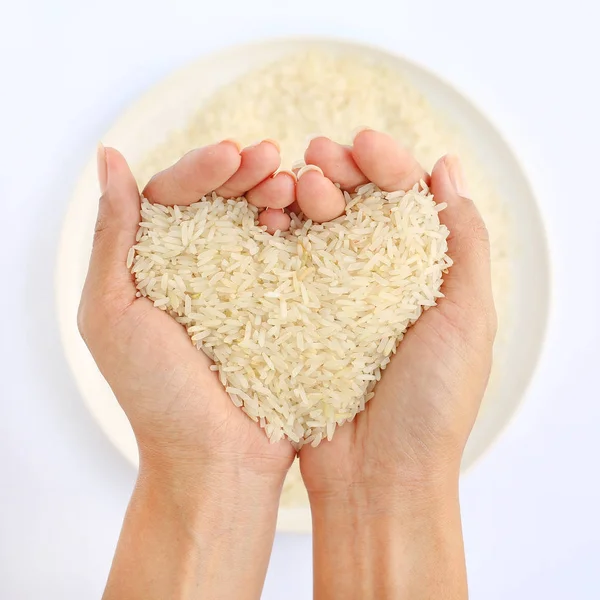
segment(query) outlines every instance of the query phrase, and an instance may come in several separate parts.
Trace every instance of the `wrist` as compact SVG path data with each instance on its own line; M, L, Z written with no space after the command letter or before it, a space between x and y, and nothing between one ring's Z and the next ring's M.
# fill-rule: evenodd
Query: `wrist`
M204 469L194 478L192 470L165 468L162 462L158 465L143 457L140 461L140 472L128 511L104 598L143 598L147 600L167 598L187 599L197 598L200 590L206 598L231 598L252 600L260 596L273 540L279 495L273 488L252 484L241 472L234 476L229 472Z
M147 477L168 487L175 487L192 495L205 492L204 488L221 489L224 494L229 493L233 496L241 492L255 496L262 494L268 497L279 497L288 468L284 462L238 452L212 452L197 448L188 448L173 444L168 446L143 443L138 442L140 469L140 476Z
M380 473L365 472L365 469L354 469L352 476L328 477L312 477L303 470L303 478L306 484L311 507L315 509L321 507L326 508L328 504L343 504L344 508L353 511L381 513L409 508L428 507L433 509L450 500L458 498L458 483L460 471L460 461L447 462L438 468L403 468L399 471Z
M372 482L354 483L345 487L338 487L334 490L313 490L308 494L312 513L322 519L337 516L340 520L345 518L366 521L370 520L415 518L433 519L455 509L458 504L458 478L450 477L442 481L431 481L414 483L378 483Z
M206 510L206 504L213 504L221 510L243 514L248 511L258 510L276 514L285 474L256 472L242 461L234 460L210 460L188 459L179 455L175 457L147 452L140 452L140 466L138 478L138 486L170 497L174 501L184 503L189 510L200 509Z
M348 599L407 597L416 599L437 597L466 598L466 587L457 485L448 483L444 486L424 486L416 488L368 490L364 488L354 489L336 499L332 496L311 497L313 525L315 592L316 600L344 597ZM331 576L332 571L339 574L335 577Z

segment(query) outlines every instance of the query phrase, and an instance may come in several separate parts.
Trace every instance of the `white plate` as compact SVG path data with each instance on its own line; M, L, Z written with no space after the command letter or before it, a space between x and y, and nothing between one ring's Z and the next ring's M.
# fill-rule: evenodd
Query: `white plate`
M327 39L303 38L269 41L233 48L198 61L177 72L146 94L125 113L102 139L105 143L121 150L132 164L141 162L147 150L162 142L169 131L183 127L202 102L219 87L249 70L289 54L318 47L340 53L359 50L362 55L400 69L459 126L472 146L478 148L483 165L492 168L497 180L506 182L510 193L503 194L509 204L518 251L512 274L511 321L509 336L495 357L505 375L486 398L486 409L479 417L464 455L463 471L483 454L511 418L523 396L540 352L548 314L549 290L549 266L545 235L535 199L524 174L509 147L485 117L448 84L416 65L379 49L350 42ZM128 422L78 334L76 323L77 307L87 268L97 207L96 161L93 155L80 177L65 220L59 251L56 279L58 315L65 352L84 400L92 414L108 437L131 463L138 464L137 447ZM310 531L310 515L307 507L292 509L281 507L277 528L289 531Z

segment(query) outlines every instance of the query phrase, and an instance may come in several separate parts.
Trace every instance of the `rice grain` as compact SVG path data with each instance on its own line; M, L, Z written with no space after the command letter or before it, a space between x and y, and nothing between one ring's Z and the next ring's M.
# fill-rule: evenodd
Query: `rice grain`
M143 200L141 210L143 218L132 260L127 259L140 292L186 327L192 341L214 361L221 381L235 404L263 426L272 442L287 437L299 448L305 443L316 444L333 437L336 427L353 418L363 408L407 328L441 295L442 275L453 263L446 253L448 230L439 220L439 210L423 182L403 195L385 193L368 183L351 195L345 214L330 223L319 224L293 219L290 231L272 236L257 224L258 210L242 198L231 202L213 194L188 207L166 207ZM211 248L198 252L184 242L190 239ZM340 246L340 237L353 243Z

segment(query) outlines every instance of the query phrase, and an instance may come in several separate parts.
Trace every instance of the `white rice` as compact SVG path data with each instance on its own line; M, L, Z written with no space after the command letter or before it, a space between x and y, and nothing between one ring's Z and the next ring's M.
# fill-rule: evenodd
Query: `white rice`
M483 216L490 234L494 294L499 320L497 343L502 343L509 319L511 230L504 203L495 190L492 177L479 161L477 148L469 146L460 130L432 106L408 76L383 63L374 64L358 54L341 56L320 50L308 54L294 55L251 72L225 85L210 97L199 102L199 111L184 127L150 150L144 161L135 167L135 174L142 187L154 173L167 167L189 150L222 139L233 138L245 145L267 138L277 139L281 146L283 167L290 168L293 160L303 155L309 135L322 134L342 143L351 143L351 132L354 127L365 126L388 132L414 153L425 169L430 170L437 159L445 153L452 152L460 155L472 197ZM283 489L282 506L307 505L307 498L296 461L288 475ZM493 367L489 388L499 379L499 364Z
M423 181L405 194L384 194L372 184L362 186L359 193L349 195L350 202L345 214L332 222L320 224L294 219L288 232L271 235L257 224L258 210L243 199L225 200L213 194L188 207L163 207L142 201L141 225L131 266L140 295L151 299L156 307L167 311L186 328L193 342L215 362L221 379L234 404L263 425L272 442L286 437L299 448L309 440L315 446L323 439L331 439L336 428L363 410L370 394L407 328L441 296L442 275L452 263L446 254L448 230L438 219L438 208Z

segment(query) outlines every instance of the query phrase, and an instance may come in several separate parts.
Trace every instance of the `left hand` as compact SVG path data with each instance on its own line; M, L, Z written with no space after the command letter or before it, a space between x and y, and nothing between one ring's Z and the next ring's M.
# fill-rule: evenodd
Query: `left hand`
M429 308L408 331L374 390L375 394L363 411L336 431L331 441L324 441L317 447L304 446L300 452L300 467L309 495L313 525L315 596L317 600L336 598L468 598L458 494L458 477L463 450L477 414L490 372L496 321L491 285L489 240L484 223L465 189L457 157L441 157L429 176L407 151L385 134L366 129L357 135L351 148L342 147L323 137L313 140L306 153L307 161L321 166L326 175L348 187L362 176L387 191L411 188L422 179L428 181L435 200L448 206L438 214L449 230L448 253L455 263L444 278L443 296L436 306Z
M331 156L340 151L338 145L324 137L313 140L306 157L322 167L326 175L343 180L345 173L362 176L387 191L410 189L422 179L428 182L436 201L448 205L439 215L450 231L447 252L454 262L444 280L442 291L445 295L435 306L426 311L408 331L374 390L375 396L355 419L339 428L330 442L324 442L316 448L304 447L300 453L300 465L311 500L362 488L372 493L379 488L384 498L403 486L430 485L457 480L462 453L477 414L490 372L496 320L491 284L489 238L484 223L473 202L466 195L458 158L444 157L437 162L430 176L409 153L388 136L377 131L367 130L359 133L343 158L332 165Z

